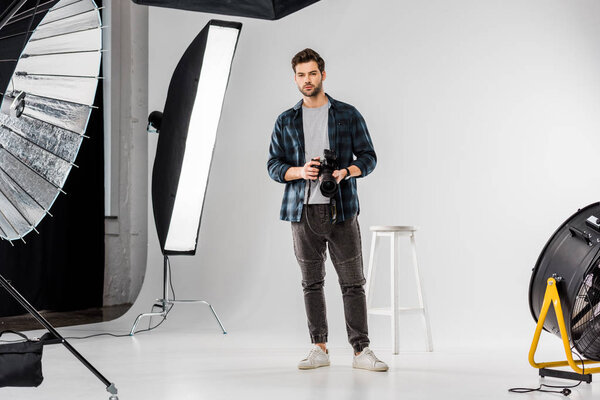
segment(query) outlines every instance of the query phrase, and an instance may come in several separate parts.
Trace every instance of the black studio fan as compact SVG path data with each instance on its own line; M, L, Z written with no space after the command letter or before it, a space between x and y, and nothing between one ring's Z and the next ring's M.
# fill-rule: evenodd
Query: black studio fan
M571 319L571 337L574 344L577 349L588 358L596 360L600 360L600 263L597 259L592 267L588 272L585 277L576 296Z
M530 354L530 363L537 368L542 368L569 365L578 373L576 377L558 376L571 379L581 379L584 373L587 381L591 381L591 373L600 372L600 368L584 368L589 363L600 362L600 203L594 203L578 211L566 220L550 238L539 257L532 274L529 292L529 302L532 315L538 326ZM533 357L543 322L543 329L560 337L563 341L568 361L564 361L538 364L534 362ZM571 352L573 348L586 359L579 361L581 369L573 359ZM542 376L557 376L549 374L544 375L540 370Z

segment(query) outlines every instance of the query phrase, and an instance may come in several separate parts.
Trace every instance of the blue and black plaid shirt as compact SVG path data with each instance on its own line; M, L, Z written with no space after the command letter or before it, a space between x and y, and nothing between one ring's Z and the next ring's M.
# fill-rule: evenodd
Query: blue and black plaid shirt
M301 167L306 163L304 147L305 143L304 138L301 100L292 108L280 114L276 121L272 135L267 166L270 177L278 182L286 184L280 213L281 220L299 222L301 218L304 198L305 180L301 179L286 182L284 178L286 171L291 167ZM328 95L330 104L328 122L328 134L331 150L336 152L340 168L356 165L362 172L360 178L370 174L375 168L377 159L371 139L365 122L361 114L351 105L335 100ZM357 191L356 178L341 181L336 197L337 221L341 222L358 214L360 210Z

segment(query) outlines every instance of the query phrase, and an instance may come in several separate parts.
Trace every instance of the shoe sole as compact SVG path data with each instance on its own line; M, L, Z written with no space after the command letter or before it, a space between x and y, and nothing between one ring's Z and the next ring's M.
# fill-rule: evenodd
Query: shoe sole
M377 372L384 372L388 371L389 367L373 368L367 368L363 367L353 366L353 368Z
M323 364L315 366L298 366L298 369L302 370L306 370L315 369L317 368L330 366L330 363L326 363L328 364Z

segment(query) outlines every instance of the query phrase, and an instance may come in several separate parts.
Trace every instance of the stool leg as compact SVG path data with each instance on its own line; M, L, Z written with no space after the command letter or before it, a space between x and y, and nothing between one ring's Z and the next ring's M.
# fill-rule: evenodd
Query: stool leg
M417 289L418 297L424 324L426 330L427 342L427 351L432 352L433 348L430 325L427 310L425 304L424 298L419 271L418 264L417 256L416 245L415 233L413 232L410 236L411 247L412 251L413 264L414 268L416 281L417 285Z
M398 265L396 257L398 242L398 236L395 231L390 237L391 241L390 264L391 280L390 278L391 286L391 326L393 345L393 354L399 354L399 318L398 312L399 298L397 290L398 286Z
M368 267L367 272L365 289L367 309L369 309L371 305L372 301L372 287L374 272L375 270L376 254L378 237L377 232L373 232L371 242L371 247L370 251Z

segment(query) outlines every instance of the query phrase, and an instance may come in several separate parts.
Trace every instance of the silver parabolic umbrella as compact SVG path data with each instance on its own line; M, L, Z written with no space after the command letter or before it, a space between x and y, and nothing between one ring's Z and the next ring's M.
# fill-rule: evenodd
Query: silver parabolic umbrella
M91 0L59 0L54 4L34 30L19 57L6 88L0 87L1 102L0 121L0 237L11 241L21 239L35 228L49 211L63 186L75 160L84 136L95 96L101 60L102 37L100 15L96 4ZM0 33L0 46L2 46L3 31L40 12L43 6L50 2L42 1L30 2L10 19Z

